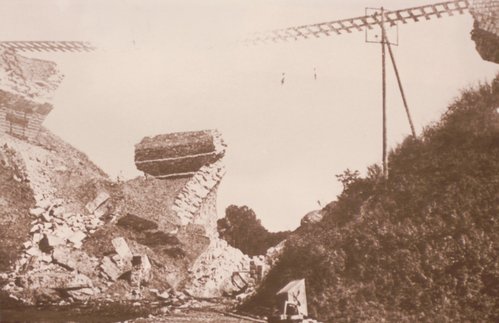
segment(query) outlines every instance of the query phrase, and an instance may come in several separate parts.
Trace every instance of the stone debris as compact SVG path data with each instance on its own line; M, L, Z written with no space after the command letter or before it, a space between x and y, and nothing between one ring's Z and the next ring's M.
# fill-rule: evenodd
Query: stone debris
M102 260L100 267L102 271L106 276L108 278L113 281L116 281L121 275L121 271L120 269L109 257L105 256Z
M143 284L148 284L152 277L151 265L149 259L146 254L140 256L133 256L132 260L131 283L132 286L140 288Z
M71 257L67 249L59 248L58 248L53 251L52 256L54 262L70 270L74 270L77 266L77 262Z
M32 247L27 250L26 249L26 254L30 256L41 256L42 253L41 250L37 247L34 246Z
M113 205L110 194L103 189L104 185L90 186L93 192L98 192L91 201L78 201L74 198L60 199L61 192L51 180L67 174L54 175L55 169L71 173L72 166L54 157L46 150L36 146L18 143L21 159L25 161L24 177L28 179L37 203L29 212L32 219L29 239L23 243L23 253L15 264L14 274L6 286L9 293L30 300L23 291L35 290L48 299L60 301L62 296L54 292L54 287L63 292L68 302L93 298L119 297L136 300L153 296L173 306L197 307L196 297L215 297L225 295L245 295L251 292L266 274L269 257L251 258L219 239L216 226L216 191L225 171L220 154L216 159L198 167L187 180L173 183L186 183L176 191L175 196L167 196L170 209L165 209L169 217L164 223L149 215L143 218L126 213L135 211ZM115 252L106 253L98 258L89 256L86 252L95 248L93 239L83 248L85 241L105 224L104 220L108 221L103 230L118 228L109 239ZM219 138L206 141L207 145L212 144L218 148L208 148L219 153L226 148ZM174 288L188 288L188 292L161 289L167 284ZM79 284L78 274L83 274L90 282ZM112 214L117 220L109 223L109 217L104 218L104 214ZM144 179L145 182L164 183L156 179ZM130 232L117 237L114 233L124 231ZM157 257L157 252L165 252L165 258ZM183 246L191 240L194 246ZM171 263L164 263L163 259L171 259ZM149 286L158 288L147 291ZM165 276L153 278L153 274ZM177 266L181 261L183 267ZM111 297L113 292L119 294Z
M43 213L40 218L40 219L45 222L49 222L53 219L52 218L48 213Z
M234 272L249 271L250 257L246 256L239 250L228 245L226 241L219 239L213 239L210 244L206 252L199 257L191 268L192 276L192 282L188 287L192 294L197 297L216 297L228 293L232 293L237 287L232 284L231 280Z
M74 270L78 270L78 272L91 276L95 273L99 263L97 258L88 256L86 253L78 250L71 250L71 248L67 246L59 246L53 250L52 255L52 262L61 266L71 271Z
M30 214L35 217L38 217L42 215L46 210L44 208L40 207L35 207L37 208L30 209Z
M110 198L110 197L108 193L104 191L102 191L98 193L97 197L93 200L86 204L86 208L88 212L92 214Z
M48 234L45 234L44 236L39 243L40 250L41 250L46 253L47 253L51 252L54 247L65 244L64 240L56 236Z
M123 237L119 237L112 240L112 243L114 247L117 254L123 259L127 261L131 260L133 256L133 255L128 245Z
M86 234L81 231L76 231L74 234L69 237L68 236L68 241L72 242L74 246L74 247L79 248L82 246L82 242L85 237L86 239Z

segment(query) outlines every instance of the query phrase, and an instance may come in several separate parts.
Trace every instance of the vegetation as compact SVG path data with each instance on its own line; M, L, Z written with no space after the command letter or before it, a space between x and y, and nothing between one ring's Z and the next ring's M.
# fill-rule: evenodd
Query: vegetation
M217 228L221 238L225 240L232 246L239 249L244 253L251 256L265 254L268 248L276 245L289 236L290 232L286 231L273 233L264 228L254 212L254 211L246 206L239 207L231 204L226 210L226 216L217 222Z
M246 311L271 312L275 292L292 279L306 278L310 314L326 321L343 322L369 321L376 322L383 320L408 322L417 321L447 322L454 321L499 321L499 310L499 155L499 76L495 81L466 91L451 105L438 123L426 128L421 136L416 139L409 137L389 155L389 177L384 179L378 166L371 166L365 179L349 170L338 177L344 185L344 190L337 200L324 208L326 214L320 223L299 230L289 238L282 259L270 272L258 293L241 308Z

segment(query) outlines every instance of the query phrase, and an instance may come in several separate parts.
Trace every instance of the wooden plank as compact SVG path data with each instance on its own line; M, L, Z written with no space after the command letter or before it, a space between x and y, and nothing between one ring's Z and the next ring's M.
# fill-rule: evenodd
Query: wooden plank
M361 17L363 18L358 18L363 22L363 26L364 26L370 30L371 30L374 28L370 25L372 24L369 24L366 17Z
M343 21L338 21L338 23L341 27L340 28L347 31L349 33L353 32L351 30L350 31L351 27L348 27L343 24Z

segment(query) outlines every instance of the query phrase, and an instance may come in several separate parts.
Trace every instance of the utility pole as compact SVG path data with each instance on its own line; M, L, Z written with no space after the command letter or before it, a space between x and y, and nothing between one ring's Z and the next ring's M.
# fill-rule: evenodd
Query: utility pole
M386 47L387 47L395 73L407 117L410 125L412 136L416 137L415 128L409 110L399 73L392 50L391 45L398 46L398 23L416 22L429 20L433 17L440 18L446 16L452 16L456 13L462 14L469 9L471 0L450 0L442 2L392 11L388 11L383 8L367 8L364 16L355 17L318 23L290 27L263 32L254 33L244 40L242 44L253 45L311 39L351 33L355 31L366 31L365 41L369 43L380 43L382 50L382 154L383 174L386 178L388 174L387 153L387 122L386 99ZM390 42L385 26L397 28L397 36L395 42ZM372 30L381 31L381 38L377 33L372 40L367 33Z
M385 42L389 52L391 60L397 80L398 85L401 95L408 120L411 130L412 135L415 139L416 138L416 134L415 129L409 109L403 88L399 73L391 47L390 41L388 40L384 26L382 26L384 32L384 36Z
M381 56L382 78L382 163L383 175L386 179L388 175L387 150L388 152L387 137L387 106L386 83L386 50L387 46L394 65L394 59L391 52L390 42L388 38L385 26L386 16L386 10L382 7L380 8L366 8L366 15L371 17L378 23L381 38L377 33L371 38L368 33L370 29L366 29L365 41L368 43L379 43L381 46ZM398 28L397 31L397 37L395 45L398 45ZM397 27L396 23L392 23L391 26Z
M386 179L388 173L387 164L387 156L386 158L387 150L387 145L386 108L386 62L385 53L386 31L384 27L384 9L385 8L381 7L381 24L380 22L381 30L381 37L382 59L382 155L383 175Z

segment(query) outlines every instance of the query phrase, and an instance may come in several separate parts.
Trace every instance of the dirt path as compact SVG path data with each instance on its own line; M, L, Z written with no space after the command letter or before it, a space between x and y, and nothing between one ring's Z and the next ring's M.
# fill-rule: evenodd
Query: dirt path
M236 317L226 314L209 311L187 311L182 313L172 314L166 314L162 316L151 316L147 318L140 318L133 321L133 323L165 322L178 322L201 323L234 323L238 322L241 323L266 322L264 321L253 320L249 318L247 319L242 317Z

